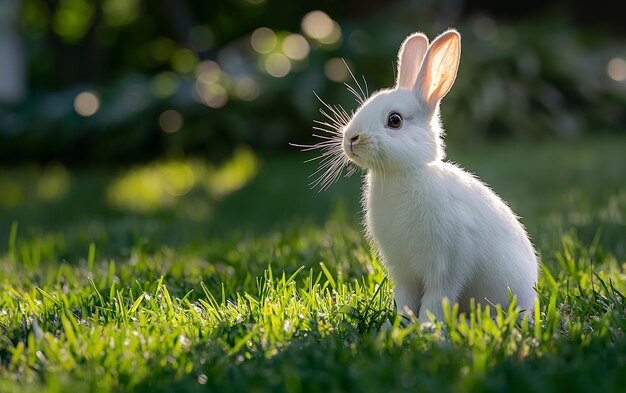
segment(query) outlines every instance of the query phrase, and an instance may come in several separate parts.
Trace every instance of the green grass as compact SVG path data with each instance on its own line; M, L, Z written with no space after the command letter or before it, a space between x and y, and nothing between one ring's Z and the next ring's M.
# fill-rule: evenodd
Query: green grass
M313 169L298 155L257 157L242 149L226 164L214 166L201 161L169 161L127 169L67 169L61 166L0 168L0 330L0 392L126 391L309 392L352 391L356 392L425 391L552 392L624 391L626 368L626 163L626 139L580 141L566 144L505 144L451 149L450 158L480 175L520 213L544 259L535 324L516 325L517 310L500 310L496 319L486 318L484 309L459 318L452 307L444 323L425 331L417 324L400 326L392 311L392 284L361 235L358 200L359 178L344 179L323 194L308 190L306 175ZM393 330L378 330L386 320L396 321ZM188 178L188 183L171 183L172 172L175 179Z

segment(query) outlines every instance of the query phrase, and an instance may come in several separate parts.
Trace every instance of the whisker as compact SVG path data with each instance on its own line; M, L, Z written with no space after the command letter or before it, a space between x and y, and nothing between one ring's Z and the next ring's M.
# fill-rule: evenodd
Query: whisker
M325 151L321 154L320 153L320 157L333 156L338 155L336 156L341 156L342 150L340 146L333 146L335 147L331 147Z
M321 148L327 146L332 146L340 144L338 143L340 142L332 141L324 141L317 143L308 145L300 144L289 143L290 146L307 149L314 149Z
M339 108L346 119L350 120L352 116L340 105L338 105ZM353 115L353 112L352 113Z
M367 96L364 91L363 89L354 75L352 71L345 60L346 59L342 59L343 62L350 74L353 80L359 89L359 90L361 93L362 100L363 102L366 100Z
M311 183L312 187L316 187L317 185L321 185L321 191L327 188L333 182L331 181L329 182L334 176L339 168L339 171L343 166L341 157L337 157L323 174L316 180Z
M319 146L317 145L312 145L308 147L304 148L303 147L300 151L304 152L316 150L320 150L324 152L325 152L332 149L336 147L336 145L334 144L330 144L328 145ZM318 158L320 157L315 157Z
M310 178L316 176L318 177L310 183L311 188L320 187L320 191L327 189L341 174L348 160L342 153L341 148L325 152L317 170L309 176Z
M364 75L361 75L364 83L365 89L366 97L369 97L369 90L367 82Z
M361 105L364 103L364 99L359 94L352 86L347 83L344 83L344 84L349 92L353 94L356 98L356 102L360 105Z
M332 163L327 163L327 165L323 167L321 166L313 173L307 177L311 178L319 174L319 176L313 181L310 183L319 183L328 170L332 165Z
M337 136L329 136L316 134L312 134L312 136L322 139L329 140L338 140Z
M320 131L325 132L332 135L328 136L326 135L322 135L324 138L321 139L334 139L339 140L343 139L343 137L341 133L325 129L325 128L315 126L311 128L318 131Z
M323 105L330 110L333 111L333 110L332 106L327 103L322 99L318 96L316 92L314 92L314 94Z
M342 143L343 143L342 139L336 138L328 138L328 139L318 142L310 146L317 146L321 147L332 146L336 146L341 147Z
M347 123L346 119L343 119L340 112L338 111L337 107L329 105L328 106L328 107L335 116L335 120L339 122L339 124L341 124L342 128Z
M335 131L339 132L340 131L337 127L336 125L326 122L328 121L320 120L313 120L313 122L317 124L326 126L330 128Z
M330 116L329 114L325 112L323 108L320 108L319 111L322 115L334 123L339 124L338 120L334 117ZM313 93L321 104L325 107L331 110L333 110L332 109L329 104L328 104L314 91Z
M320 109L319 112L325 117L330 120L334 129L339 130L344 126L337 118L332 116L322 109Z
M348 123L349 121L349 120L344 113L345 111L341 112L343 111L337 106L333 106L338 116L344 125Z
M359 170L359 169L356 165L351 163L349 167L348 171L349 172L345 175L349 177L351 176Z
M339 176L342 172L345 164L345 161L342 159L335 161L332 167L328 170L324 176L322 183L322 190L327 189Z
M336 134L342 134L342 132L333 125L326 122L315 120L314 119L314 123L330 128L330 130L325 130L325 131Z
M330 166L331 166L333 161L338 158L342 158L341 155L339 151L335 151L330 154L325 154L318 157L316 158L322 158L322 159L317 170L308 177L311 177ZM331 152L326 152L329 153Z
M325 155L320 155L313 158L308 159L304 161L305 163L312 162L317 160L321 160L319 165L323 165L328 158L329 160L329 156ZM338 152L335 152L335 154L338 154Z
M306 149L322 149L331 146L342 146L342 139L334 137L335 138L324 137L324 140L313 144L301 144L289 143L290 146ZM321 135L317 137L322 137Z
M342 105L332 105L324 101L317 93L313 92L320 103L319 113L323 116L323 120L313 120L314 124L312 128L321 133L315 133L311 136L322 140L312 144L290 144L305 152L319 150L319 155L304 162L318 161L318 168L308 176L312 179L309 184L311 188L319 187L320 192L327 189L340 177L345 173L345 177L350 177L361 168L351 161L343 151L343 141L344 129L354 115L354 110L347 111ZM369 95L369 88L365 77L361 76L362 84L357 79L345 60L343 61L356 87L344 82L347 89L354 97L358 105L362 105ZM379 152L374 158L373 164L377 172L384 173L384 164Z
M345 159L345 157L338 151L334 152L336 154L330 154L324 158L320 164L318 170L324 170L332 168L336 163L341 161Z
M332 122L336 125L338 130L344 127L348 123L349 119L342 118L342 116L338 109L338 108L332 106L326 103L320 99L320 102L335 116L331 116L322 109L320 107L320 112Z

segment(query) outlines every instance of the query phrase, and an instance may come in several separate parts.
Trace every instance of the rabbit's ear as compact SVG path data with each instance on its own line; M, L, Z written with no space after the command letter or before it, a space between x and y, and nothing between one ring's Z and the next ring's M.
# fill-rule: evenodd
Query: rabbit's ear
M452 30L448 30L435 39L429 48L420 70L414 87L418 96L431 106L435 105L447 94L454 83L459 65L461 45L459 32Z
M410 89L413 87L423 59L428 47L428 39L423 33L414 33L405 39L398 53L397 68L397 73L396 88L403 88Z

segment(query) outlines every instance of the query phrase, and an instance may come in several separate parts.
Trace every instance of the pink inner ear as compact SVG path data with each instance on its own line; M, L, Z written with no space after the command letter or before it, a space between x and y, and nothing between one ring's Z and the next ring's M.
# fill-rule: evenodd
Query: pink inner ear
M450 90L455 80L457 71L460 51L460 46L456 35L447 39L442 43L433 49L427 60L430 71L430 79L426 93L427 101L432 102L442 99Z
M398 69L397 88L404 88L408 89L412 88L416 80L423 58L428 46L428 42L425 36L419 34L409 37L402 46L400 55L398 61Z

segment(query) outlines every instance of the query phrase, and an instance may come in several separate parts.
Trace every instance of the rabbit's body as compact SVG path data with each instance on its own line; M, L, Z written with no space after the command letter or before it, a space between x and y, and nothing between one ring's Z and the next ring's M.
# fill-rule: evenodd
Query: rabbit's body
M538 274L538 261L524 228L507 205L481 181L454 165L444 162L445 154L441 124L439 120L439 105L454 83L460 59L460 35L453 30L444 33L429 45L426 37L419 32L405 39L399 52L396 88L382 90L363 102L352 118L331 105L326 108L339 118L320 124L335 129L328 131L332 136L312 148L325 149L320 170L328 169L319 179L325 186L339 175L337 169L348 159L368 171L363 197L367 233L376 245L395 282L395 299L399 312L413 311L423 323L428 321L428 311L442 319L442 300L447 297L451 302L458 302L462 311L467 311L472 297L479 303L509 306L509 289L522 309L531 310L536 296L534 289Z
M403 172L384 173L373 170L369 172L366 182L364 203L367 232L378 248L396 283L396 301L399 311L403 311L405 306L416 312L420 311L420 320L426 320L425 311L429 310L437 317L442 317L441 300L447 296L451 303L458 303L461 311L468 311L471 297L484 304L508 305L510 289L517 297L517 304L524 309L532 308L535 296L533 286L537 278L537 263L533 248L522 226L508 206L482 182L453 164L435 161L426 165Z

